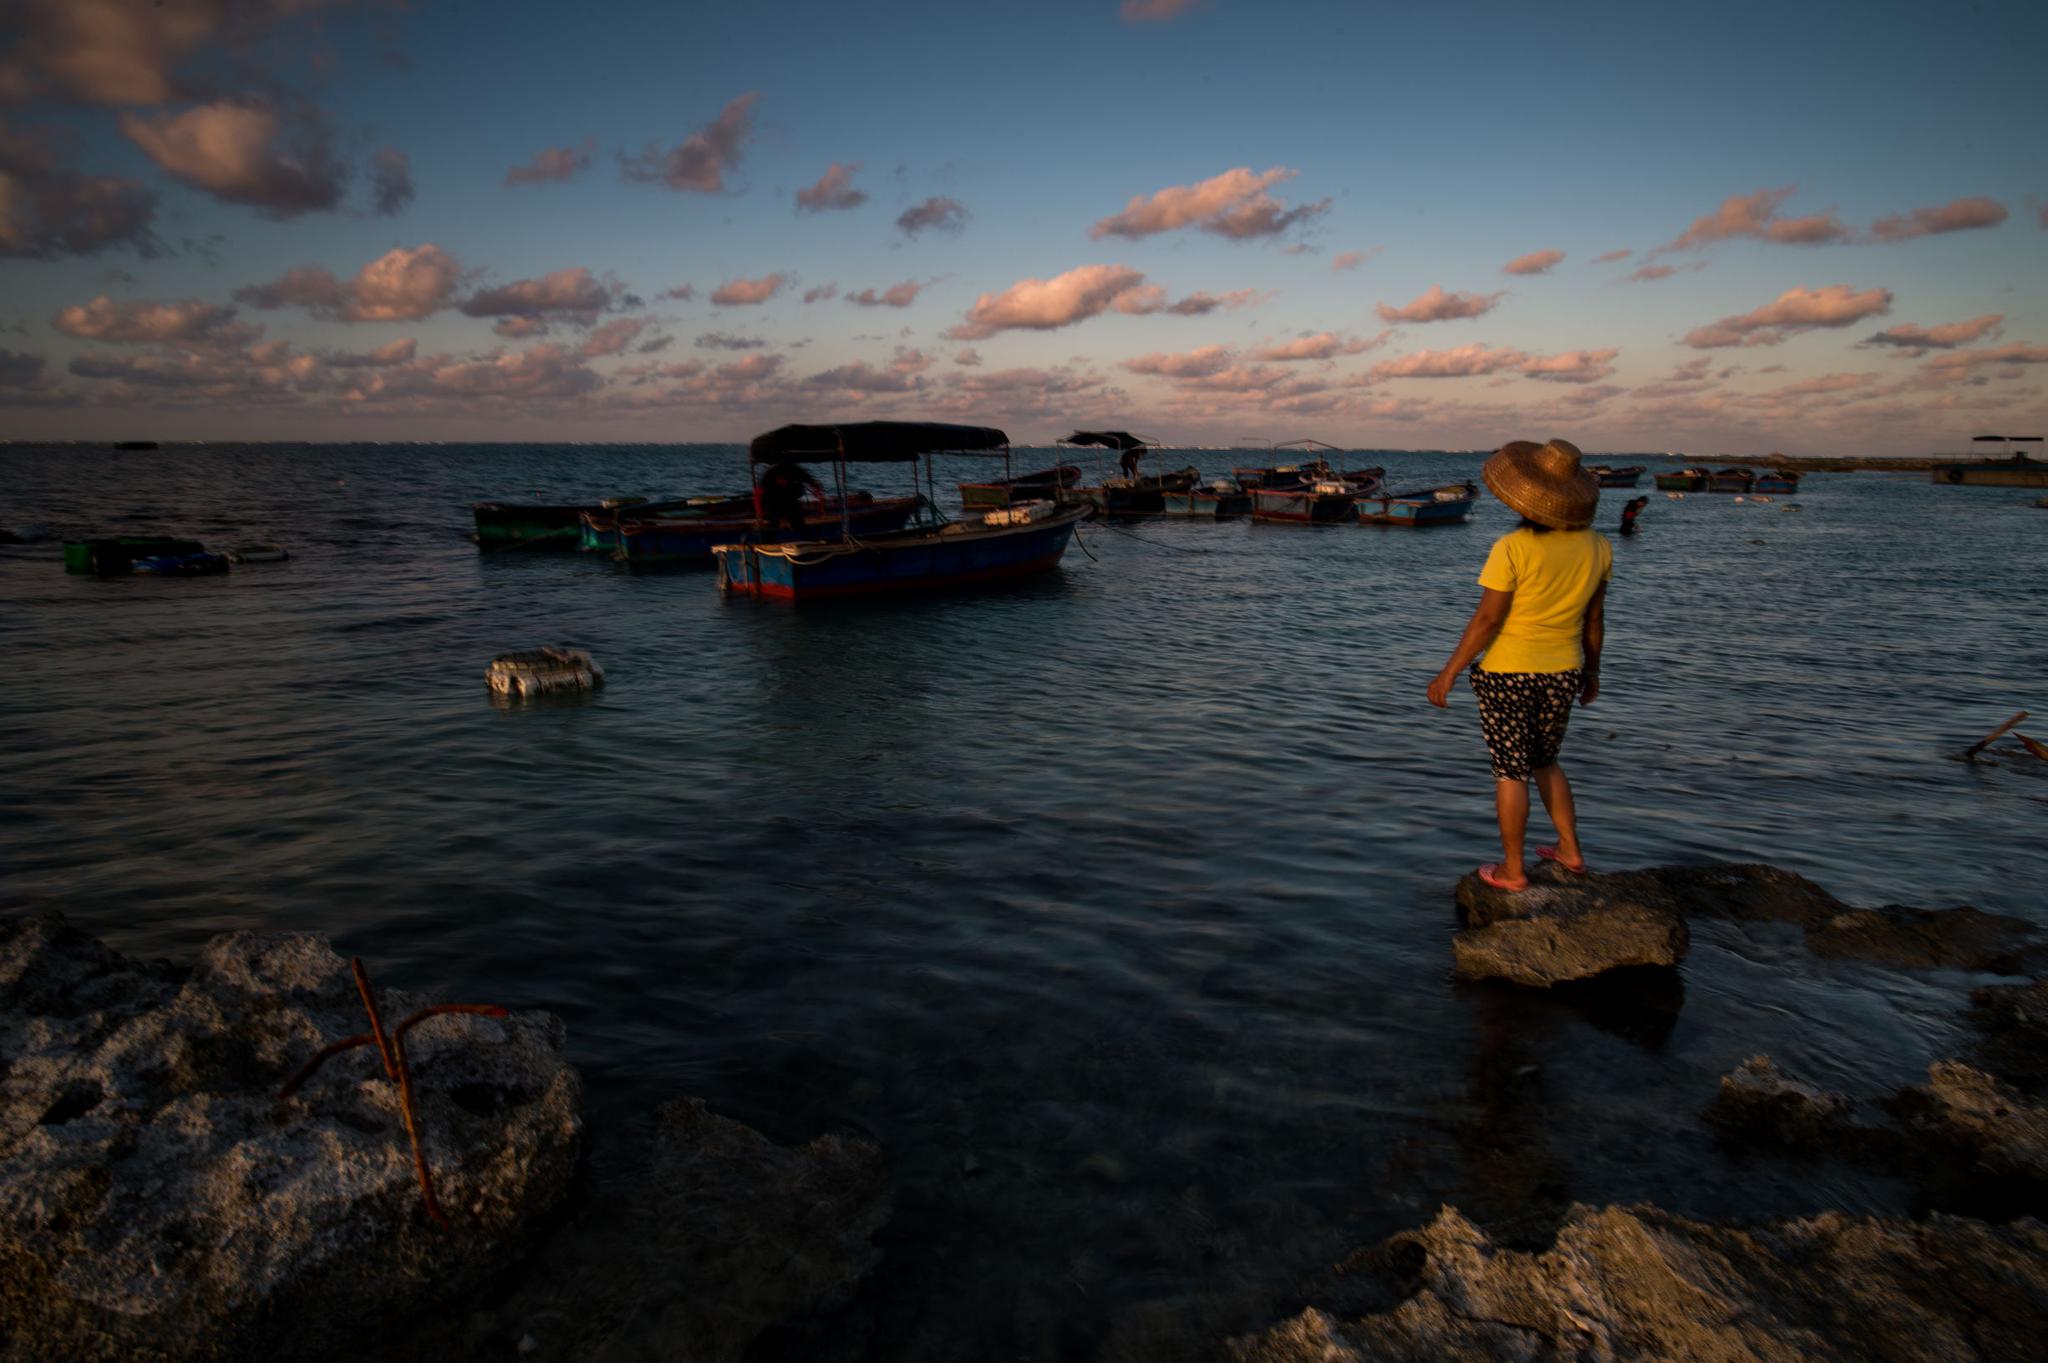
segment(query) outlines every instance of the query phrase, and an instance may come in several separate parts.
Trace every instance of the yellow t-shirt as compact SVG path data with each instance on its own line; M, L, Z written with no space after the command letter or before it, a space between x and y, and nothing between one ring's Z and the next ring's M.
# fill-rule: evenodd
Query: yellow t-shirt
M1496 539L1478 581L1481 587L1514 593L1507 619L1478 666L1489 672L1562 672L1583 665L1582 633L1585 610L1600 584L1612 578L1612 544L1593 530L1535 532L1524 526Z

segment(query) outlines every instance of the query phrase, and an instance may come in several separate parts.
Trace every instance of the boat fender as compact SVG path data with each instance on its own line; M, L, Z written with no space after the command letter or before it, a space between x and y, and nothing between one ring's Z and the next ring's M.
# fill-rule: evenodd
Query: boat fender
M1945 475L1946 481L1952 484L1961 484L1964 480L1964 475L1962 470L1958 469L1949 469Z

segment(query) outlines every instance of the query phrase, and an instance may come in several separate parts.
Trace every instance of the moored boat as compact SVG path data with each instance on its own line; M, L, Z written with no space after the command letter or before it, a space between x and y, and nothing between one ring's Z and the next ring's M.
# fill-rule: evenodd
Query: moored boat
M1359 523L1419 527L1456 523L1464 520L1476 502L1479 490L1476 484L1469 482L1394 494L1357 497L1356 502Z
M103 576L125 575L131 573L139 559L192 555L204 552L203 543L179 537L155 536L119 536L67 542L63 543L63 561L67 573Z
M1655 476L1655 486L1660 490L1670 492L1696 492L1705 491L1710 474L1705 468L1690 467L1677 472L1660 473Z
M786 526L767 528L759 517L745 516L653 517L628 518L618 523L616 558L635 566L713 562L715 547L736 541L777 544L799 538ZM908 523L920 499L913 497L873 498L859 493L846 504L843 526L846 533L861 536L898 531ZM836 499L804 504L802 517L824 535L842 530L841 503Z
M1199 470L1189 467L1172 473L1136 478L1105 479L1099 489L1085 489L1093 495L1082 498L1110 516L1168 515L1167 498L1190 492L1200 480Z
M1334 524L1352 521L1357 517L1356 490L1349 484L1337 479L1327 479L1296 487L1277 488L1261 486L1252 490L1252 518L1257 521L1305 524Z
M963 507L969 510L1006 507L1017 501L1057 500L1060 492L1079 484L1083 471L1076 465L1062 464L1009 479L981 482L962 482L957 485Z
M614 553L621 547L621 524L626 521L660 518L704 518L745 519L756 514L751 493L702 495L673 501L647 502L636 499L619 499L617 503L586 510L580 516L580 547L587 552Z
M1755 480L1754 470L1742 467L1732 467L1709 473L1706 490L1718 493L1746 493L1751 490Z
M2003 460L1983 460L1937 464L1932 467L1931 480L1937 483L1963 486L2048 487L2048 462L2037 460L2020 451ZM2040 444L2044 437L1992 436L1973 437L1974 442L2002 442L2009 451L2012 444Z
M1595 474L1602 488L1634 488L1647 466L1629 466L1619 467L1603 465L1589 465L1586 470Z
M1759 474L1753 483L1753 491L1757 493L1776 494L1789 494L1797 491L1802 475L1796 471L1784 470L1776 470L1771 472Z
M1223 519L1246 515L1251 511L1252 496L1230 479L1219 478L1183 490L1164 493L1164 515L1178 517Z
M932 521L892 533L776 544L724 543L714 549L722 588L740 594L795 601L939 589L1027 577L1057 566L1078 523L1094 514L1091 506L1032 501L949 524ZM835 425L791 425L757 436L748 453L753 463L832 459L843 477L845 464L859 462L913 462L941 452L1008 454L1008 437L1000 429L913 422L881 421Z

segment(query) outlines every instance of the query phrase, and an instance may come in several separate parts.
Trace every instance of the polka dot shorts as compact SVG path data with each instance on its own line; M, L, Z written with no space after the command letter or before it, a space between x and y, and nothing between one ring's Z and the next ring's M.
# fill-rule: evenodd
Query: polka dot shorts
M1474 667L1468 675L1478 706L1483 733L1490 751L1494 777L1503 780L1527 780L1533 770L1555 765L1565 736L1573 703L1581 690L1582 674L1579 669L1542 673L1495 673Z

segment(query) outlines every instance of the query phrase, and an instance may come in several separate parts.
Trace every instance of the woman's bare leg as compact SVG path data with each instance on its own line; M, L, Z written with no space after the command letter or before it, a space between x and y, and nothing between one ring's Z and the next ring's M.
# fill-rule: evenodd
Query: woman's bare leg
M1496 778L1496 807L1503 851L1503 856L1497 871L1499 878L1508 881L1520 881L1526 878L1523 853L1529 806L1528 788L1526 780L1509 780Z
M1534 770L1532 775L1546 810L1558 834L1557 851L1561 860L1574 866L1583 864L1583 854L1577 838L1574 798L1569 782L1561 766L1554 765Z

